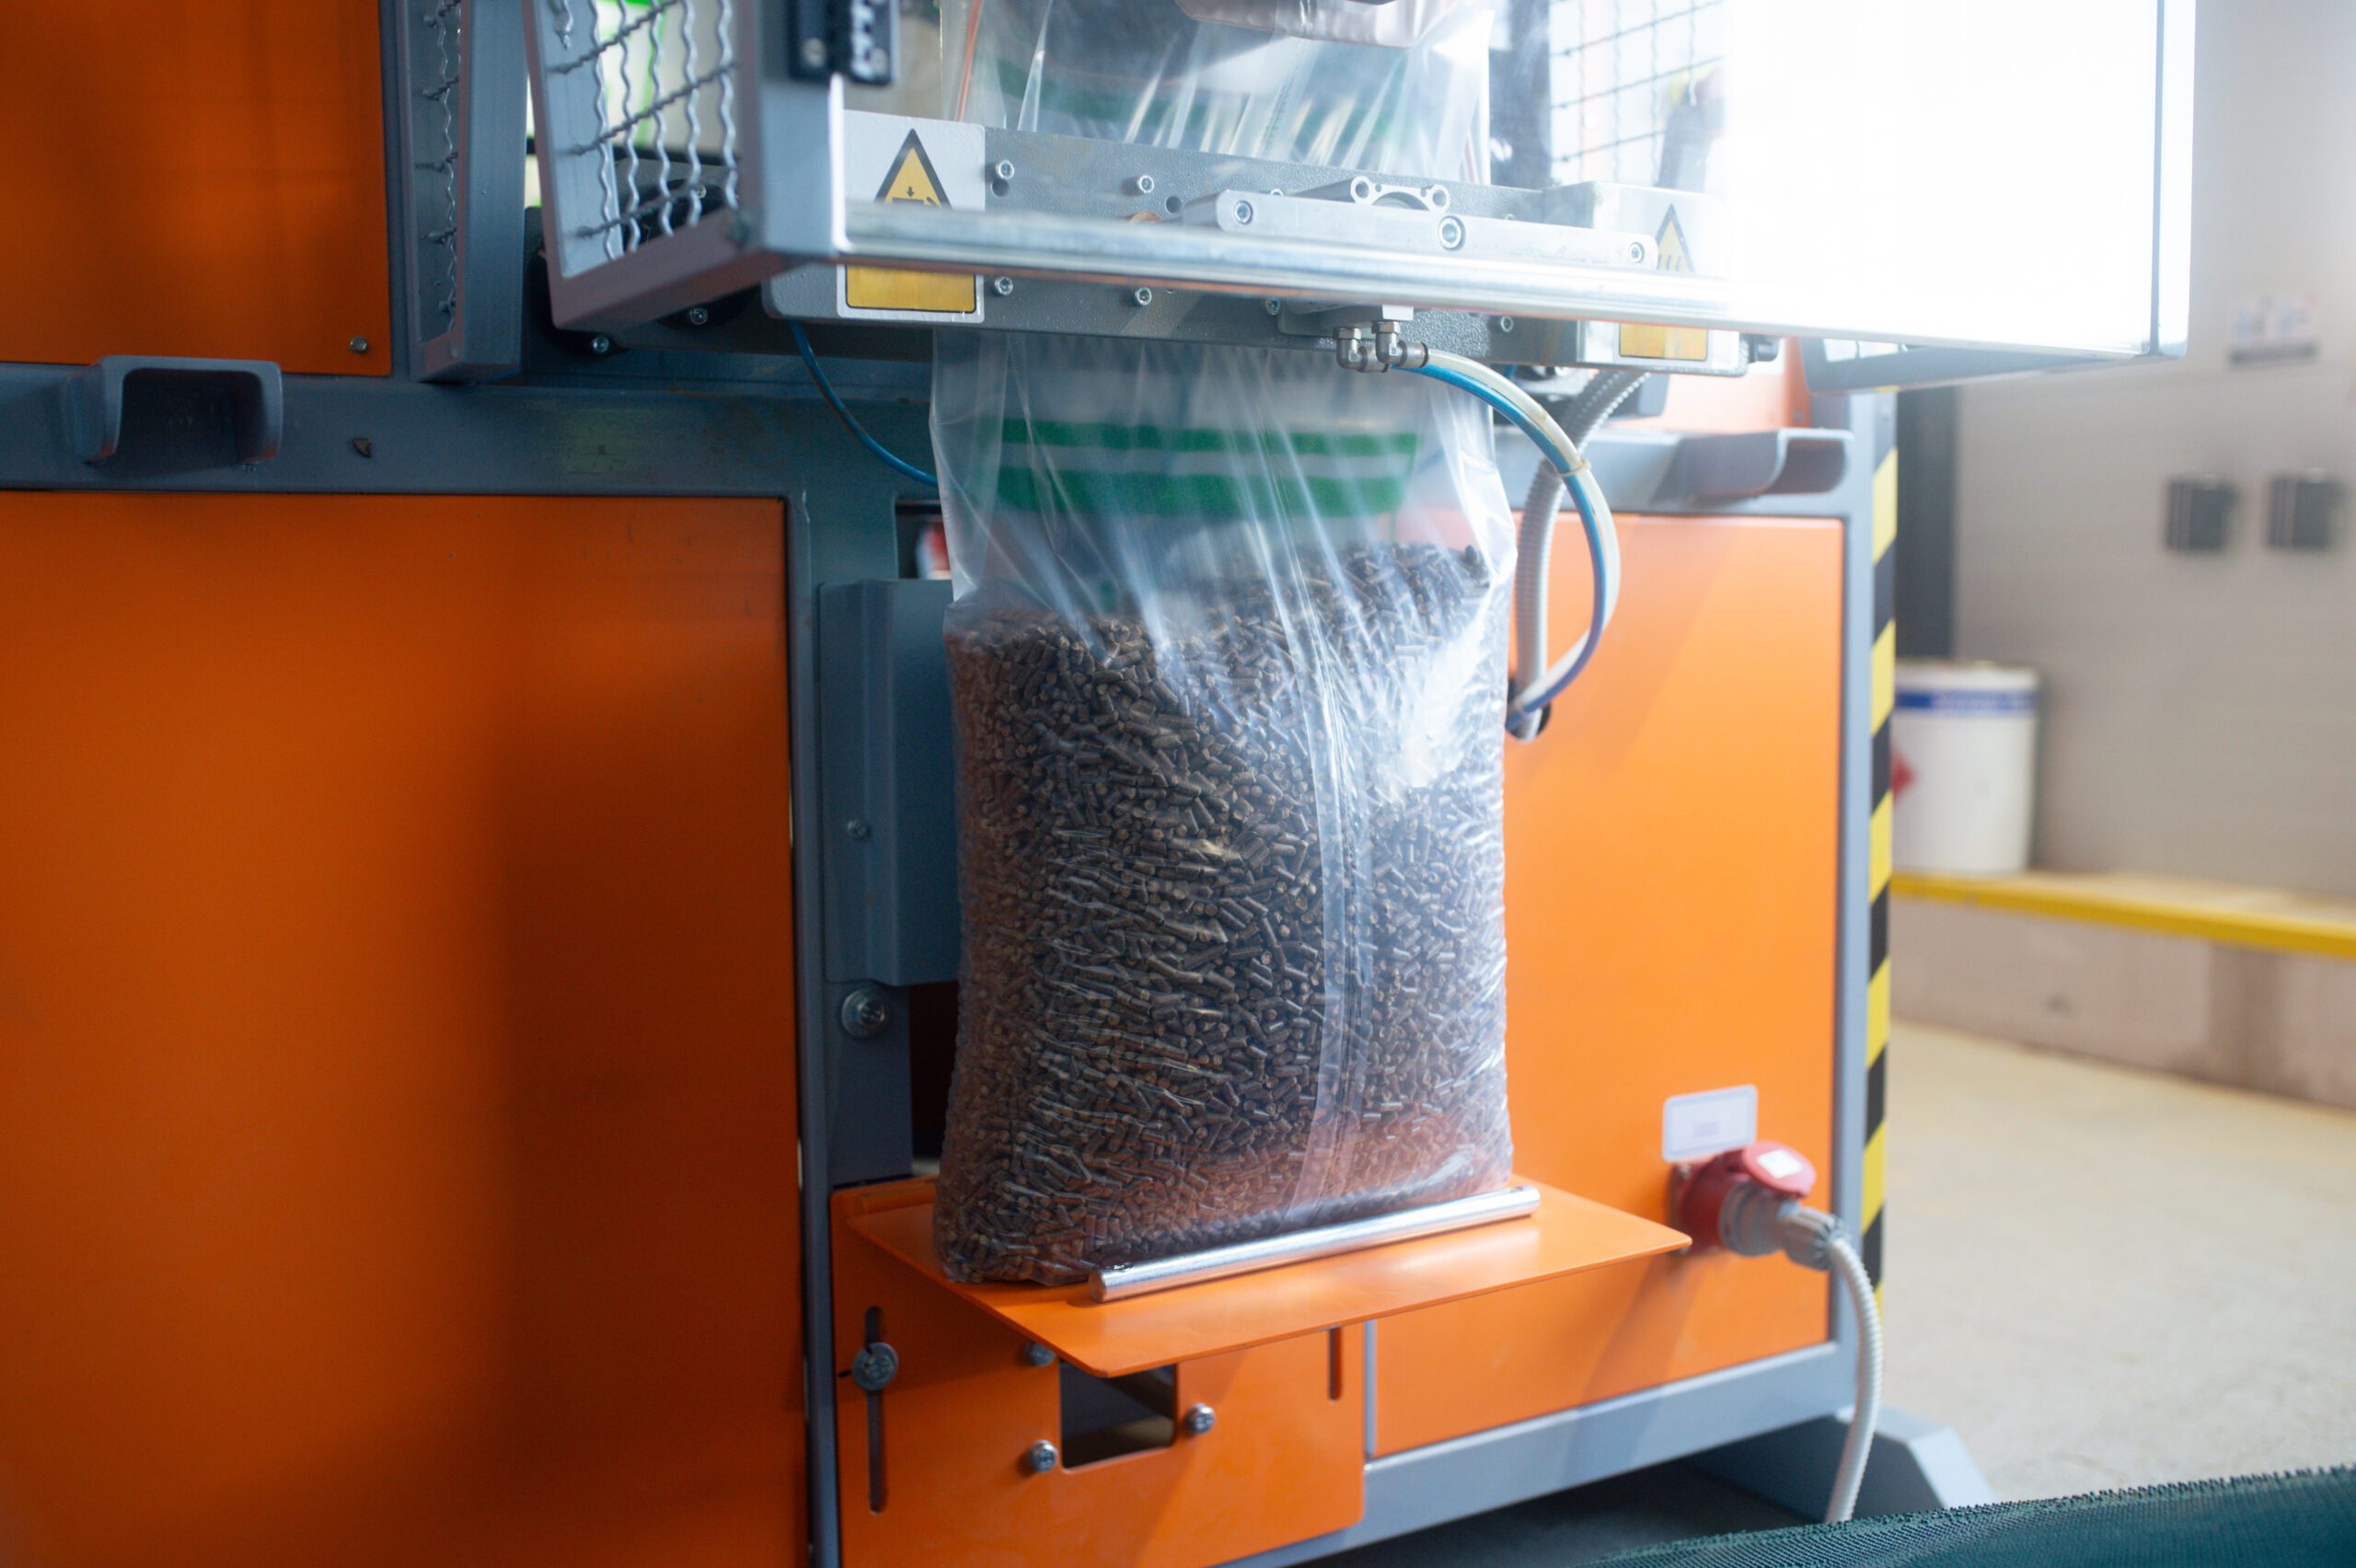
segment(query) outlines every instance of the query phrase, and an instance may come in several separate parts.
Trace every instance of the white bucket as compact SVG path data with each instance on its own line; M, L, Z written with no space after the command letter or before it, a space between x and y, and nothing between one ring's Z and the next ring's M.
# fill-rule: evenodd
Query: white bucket
M1893 861L1899 869L1951 874L1994 875L2020 871L2029 862L2035 781L2035 745L2039 679L2035 670L1983 663L1902 660L1897 666L1892 736Z

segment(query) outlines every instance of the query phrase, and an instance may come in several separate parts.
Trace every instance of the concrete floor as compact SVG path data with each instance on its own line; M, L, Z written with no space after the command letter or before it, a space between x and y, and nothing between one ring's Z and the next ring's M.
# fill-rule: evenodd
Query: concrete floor
M1890 1043L1885 1307L1890 1402L1960 1430L2000 1497L2011 1499L2356 1461L2356 1114L1903 1023Z
M2001 1498L2012 1500L2356 1461L2356 1115L1933 1029L1899 1024L1890 1047L1886 1311L1889 1402L1959 1430ZM1334 1568L1515 1568L1582 1562L1633 1545L1796 1523L1793 1516L1682 1466L1667 1466L1333 1558Z

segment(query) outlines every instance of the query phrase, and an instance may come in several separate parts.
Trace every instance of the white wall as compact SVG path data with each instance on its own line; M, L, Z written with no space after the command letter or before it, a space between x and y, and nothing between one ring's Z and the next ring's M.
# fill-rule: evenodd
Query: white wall
M2266 478L2281 469L2324 467L2356 488L2356 0L2200 0L2191 349L2182 363L2083 373L1969 387L1960 398L1957 533L1957 653L2035 664L2049 679L2038 859L2055 869L2174 872L2356 895L2356 536L2323 556L2270 550L2263 545ZM2313 291L2321 306L2321 356L2304 365L2229 370L2223 351L2233 301L2266 291ZM2161 548L2164 486L2168 475L2210 471L2231 477L2242 491L2233 546L2223 557L2171 554Z

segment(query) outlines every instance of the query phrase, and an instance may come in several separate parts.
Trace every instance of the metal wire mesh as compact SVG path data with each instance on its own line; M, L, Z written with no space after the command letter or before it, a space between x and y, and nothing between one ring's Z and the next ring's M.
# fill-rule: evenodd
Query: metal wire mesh
M599 202L595 215L573 226L574 236L598 241L608 259L694 225L714 211L739 206L735 0L545 0L558 45L555 73L594 73L594 124L544 128L543 133L560 137L564 156L596 159Z
M1551 12L1554 180L1562 184L1594 179L1650 186L1658 180L1670 115L1706 75L1723 62L1727 0L1557 0Z
M417 234L429 270L417 289L431 318L429 328L448 326L455 315L458 287L456 244L459 219L457 100L461 84L466 0L421 0L427 36L428 69L422 75L412 115L411 144L416 171L426 179L427 192L420 197L426 221Z

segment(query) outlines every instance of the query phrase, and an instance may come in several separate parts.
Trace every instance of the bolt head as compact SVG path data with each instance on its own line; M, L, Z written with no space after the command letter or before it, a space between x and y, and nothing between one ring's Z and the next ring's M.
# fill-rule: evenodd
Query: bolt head
M1154 298L1154 292L1150 287L1139 286L1132 291L1129 297L1134 305L1140 307L1149 306Z
M800 57L803 64L809 69L819 70L826 67L829 58L827 47L822 39L814 37L803 40L800 49Z
M1026 1365L1035 1367L1044 1367L1053 1365L1057 1359L1056 1354L1046 1345L1038 1342L1030 1342L1023 1347L1022 1359Z
M1254 210L1252 203L1247 201L1240 201L1235 204L1234 214L1235 221L1240 225L1248 225L1253 221Z
M992 171L997 179L1003 180L1012 180L1017 170L1011 161L1001 159L996 163Z
M856 1039L872 1039L884 1032L892 1022L892 1010L886 998L875 989L862 986L846 995L840 1011L840 1021L845 1032Z
M1517 323L1515 318L1509 316L1499 317L1496 326L1499 331L1503 333L1512 333L1516 329Z
M1150 195L1156 188L1156 182L1150 174L1139 174L1131 180L1130 187L1133 192L1139 195Z
M1281 301L1272 298L1264 302L1265 312L1272 317L1280 316L1283 308Z
M872 836L872 826L866 819L853 819L846 824L846 833L852 840L865 842Z
M1644 260L1646 253L1645 244L1640 240L1632 242L1629 247L1629 259L1633 261L1640 262Z
M1464 229L1461 221L1452 216L1443 220L1439 226L1439 235L1441 241L1446 248L1452 249L1461 247L1464 239Z
M1208 1403L1196 1403L1187 1409L1183 1417L1183 1424L1188 1435L1199 1436L1210 1432L1216 1424L1216 1412Z
M887 1343L878 1341L863 1346L854 1358L850 1370L852 1382L863 1391L872 1393L882 1391L896 1375L899 1364L895 1349Z
M364 354L371 351L371 342L366 337L354 335L349 341L350 352L355 354Z
M686 322L692 327L701 327L707 325L711 317L708 306L697 306L689 308L686 313Z
M1015 282L1011 276L1001 275L995 278L992 284L993 292L1001 297L1009 296L1015 291Z
M1043 1439L1032 1445L1023 1455L1023 1467L1033 1474L1044 1474L1055 1470L1059 1455L1055 1444Z
M587 346L592 354L602 356L608 354L613 351L614 345L609 336L601 333L592 336Z

